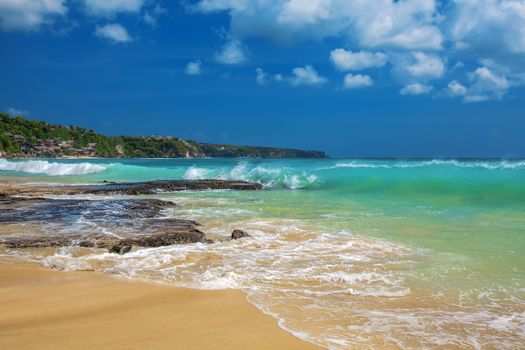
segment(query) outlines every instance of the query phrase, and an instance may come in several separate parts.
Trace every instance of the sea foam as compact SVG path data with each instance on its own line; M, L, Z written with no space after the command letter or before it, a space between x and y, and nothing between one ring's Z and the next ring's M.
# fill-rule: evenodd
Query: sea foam
M327 169L340 168L381 168L385 169L406 168L416 168L438 166L451 166L463 168L478 168L492 170L500 169L505 170L520 169L525 168L525 161L512 161L508 160L496 161L470 161L446 160L433 159L435 160L419 161L398 161L391 163L372 162L360 161L339 162L335 164L336 165Z
M0 171L13 171L34 174L44 174L53 176L78 175L97 173L106 170L109 165L102 165L85 162L79 163L67 163L51 162L43 160L9 161L5 159L0 159Z
M187 169L183 176L184 179L191 180L209 178L228 180L241 180L261 183L266 188L274 188L301 189L315 186L320 182L317 176L304 171L283 167L272 167L259 165L255 166L245 161L238 163L234 168L228 168L224 167L212 169L192 166Z

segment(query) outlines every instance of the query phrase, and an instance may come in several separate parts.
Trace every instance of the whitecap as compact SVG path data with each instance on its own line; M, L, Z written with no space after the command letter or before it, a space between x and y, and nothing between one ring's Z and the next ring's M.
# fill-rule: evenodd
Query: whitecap
M101 172L107 169L107 168L113 164L106 165L96 164L87 162L77 163L67 163L51 162L43 160L9 161L5 159L0 159L0 171L12 171L36 174L44 174L53 176L76 175L81 175Z

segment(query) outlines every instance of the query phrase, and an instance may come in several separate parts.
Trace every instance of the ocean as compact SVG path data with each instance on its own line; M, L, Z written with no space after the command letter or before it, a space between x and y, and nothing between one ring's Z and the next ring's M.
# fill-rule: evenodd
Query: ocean
M215 243L182 245L139 249L124 255L111 254L103 250L76 247L22 250L0 249L1 259L23 259L61 270L95 270L122 277L198 289L239 289L262 311L275 317L281 327L306 340L331 349L376 349L391 348L414 349L524 349L525 339L525 160L369 160L347 159L152 159L12 160L0 159L0 178L9 178L42 185L99 183L103 181L141 181L163 179L235 179L259 182L265 187L263 191L215 191L159 193L150 197L175 201L178 205L165 211L165 216L196 220ZM81 217L66 230L97 230L96 223ZM253 237L235 241L226 240L233 229L243 229ZM8 234L6 227L1 225L0 234Z

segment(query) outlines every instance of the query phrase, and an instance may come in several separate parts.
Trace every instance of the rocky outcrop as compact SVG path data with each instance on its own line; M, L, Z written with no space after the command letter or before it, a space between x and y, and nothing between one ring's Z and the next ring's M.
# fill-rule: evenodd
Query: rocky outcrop
M6 197L0 197L0 221L2 228L15 227L16 234L0 235L0 242L9 248L36 248L74 246L107 249L111 252L123 254L128 252L134 247L157 247L175 244L202 243L209 243L204 233L197 228L199 224L195 221L170 218L163 215L163 210L174 206L174 203L155 199L113 200L86 200ZM40 229L24 232L25 228L33 225Z
M253 183L244 181L220 180L208 179L210 180L168 180L144 182L107 184L99 186L94 186L76 187L75 189L87 194L124 194L128 195L147 194L152 194L160 192L169 192L191 190L262 190L262 185L258 183Z
M233 231L231 235L231 239L234 240L240 239L246 237L251 237L249 234L242 230L237 229Z
M188 229L175 232L168 232L160 234L138 237L121 240L112 245L109 249L109 252L123 254L129 252L134 246L141 247L158 247L167 246L175 244L204 243L211 243L211 241L207 240L204 234L196 229Z
M79 195L86 194L109 195L142 195L166 192L173 192L189 190L231 190L254 191L263 189L262 184L243 181L207 179L209 180L164 180L143 182L118 183L105 181L99 185L73 186L28 186L18 187L14 186L7 188L3 188L3 195L22 195L35 196L58 195Z
M202 243L211 243L198 228L199 224L194 221L167 217L163 211L176 205L172 202L155 199L102 199L98 200L76 199L53 199L38 197L49 195L83 195L87 194L106 195L139 195L188 190L259 190L263 187L259 184L242 181L220 180L169 180L134 183L119 183L105 182L99 185L77 186L6 187L0 195L0 242L9 248L36 248L74 246L107 249L111 252L122 254L129 252L134 247L157 247L175 244ZM235 230L232 234L232 240L250 236L242 230ZM29 197L12 197L16 194Z

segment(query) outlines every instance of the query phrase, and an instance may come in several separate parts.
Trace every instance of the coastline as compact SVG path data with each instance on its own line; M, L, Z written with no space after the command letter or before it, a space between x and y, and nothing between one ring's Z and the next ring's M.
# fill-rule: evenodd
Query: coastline
M85 348L168 348L217 348L217 334L224 332L236 341L225 343L230 348L251 349L262 340L251 335L260 331L273 338L259 323L259 318L243 317L241 321L232 320L230 311L245 313L246 300L269 317L270 328L277 325L294 336L330 349L369 348L386 349L452 347L520 348L523 343L524 263L523 209L525 164L521 162L482 162L314 161L223 160L182 161L144 161L140 168L117 165L93 170L94 161L78 166L38 163L22 169L23 174L8 170L0 183L0 260L16 265L28 263L68 272L39 273L24 279L13 280L0 272L0 310L13 316L0 317L0 348L32 348L27 345L45 341L47 348L81 348L69 334L91 339ZM222 176L247 179L267 185L266 191L161 191L164 185ZM214 244L173 245L170 240L179 228L202 244L198 229ZM263 348L303 349L307 345L269 344L262 339ZM143 291L141 282L120 285L121 279L146 281L153 290ZM238 228L252 237L233 241L231 233ZM173 286L168 297L154 282ZM202 337L199 328L209 342L186 343L189 339ZM177 286L197 289L180 295ZM12 300L17 302L12 312L4 307ZM142 323L155 323L143 335ZM153 193L142 194L156 179ZM149 240L130 241L136 234ZM226 288L202 294L201 289ZM86 320L67 327L80 316ZM101 282L100 276L111 279L111 283ZM215 306L227 303L220 313ZM237 295L240 303L227 301ZM249 337L239 344L237 336ZM19 343L4 343L14 337ZM130 191L127 181L136 182ZM27 274L19 269L14 276ZM70 282L79 277L78 285Z
M114 349L117 343L119 349L289 349L321 349L315 345L302 341L278 327L276 320L260 311L248 302L240 291L233 290L205 291L149 284L142 282L119 279L95 272L62 272L24 263L1 261L0 266L0 339L0 349Z

